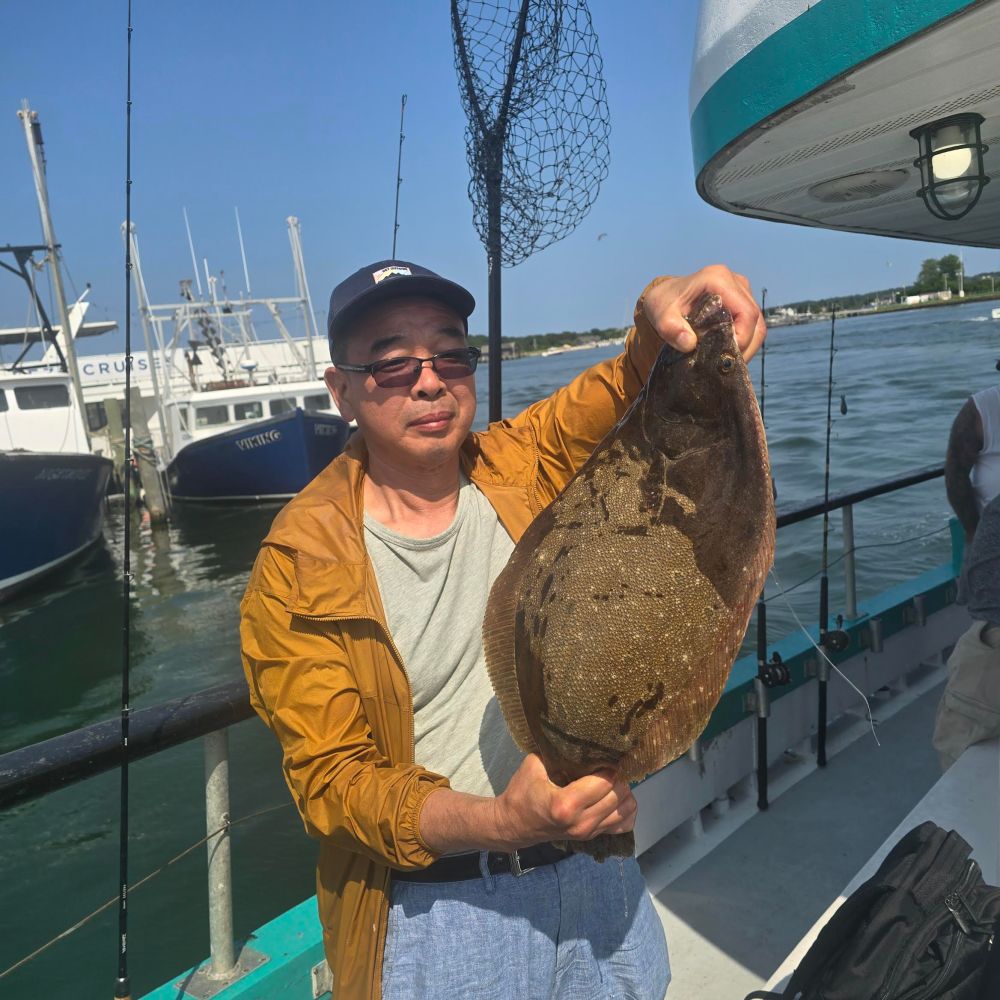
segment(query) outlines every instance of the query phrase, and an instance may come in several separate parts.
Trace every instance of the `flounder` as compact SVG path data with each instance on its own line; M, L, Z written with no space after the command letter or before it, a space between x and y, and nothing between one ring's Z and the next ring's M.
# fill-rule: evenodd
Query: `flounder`
M731 315L716 295L704 295L688 318L699 342L691 354L663 347L639 396L557 498L531 523L490 592L483 630L487 669L511 734L522 751L538 753L553 781L560 785L608 766L633 782L662 767L687 750L704 729L722 693L774 555L775 515L765 433L749 374L735 342ZM633 835L599 837L570 847L600 857L633 852Z

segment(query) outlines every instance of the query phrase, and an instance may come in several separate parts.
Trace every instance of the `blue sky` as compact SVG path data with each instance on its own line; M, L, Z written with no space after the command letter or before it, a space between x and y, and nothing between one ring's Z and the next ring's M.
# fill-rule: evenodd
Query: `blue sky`
M181 207L189 212L197 251L236 293L244 286L233 209L240 211L254 293L290 295L294 284L284 218L299 216L310 285L318 309L337 280L364 264L390 255L400 94L408 93L398 252L464 283L480 302L471 329L486 332L486 256L472 227L462 110L454 71L447 0L385 0L381 2L228 0L155 2L135 0L133 19L133 207L146 279L153 301L176 301L178 279L192 276ZM610 173L589 216L569 237L504 273L504 327L507 335L623 324L646 280L658 273L684 273L717 260L747 274L757 292L766 285L769 303L863 290L912 280L923 258L950 252L948 247L804 229L732 217L703 203L695 192L688 127L687 92L697 7L695 0L591 0L602 55L612 122ZM93 283L91 318L123 319L125 3L105 0L5 5L0 64L0 243L39 242L40 228L25 143L16 112L24 96L41 116L48 160L52 212L74 290ZM11 278L0 280L0 327L25 322L26 296ZM971 249L966 255L968 272L1000 267L1000 253ZM109 350L112 340L103 337L87 350Z

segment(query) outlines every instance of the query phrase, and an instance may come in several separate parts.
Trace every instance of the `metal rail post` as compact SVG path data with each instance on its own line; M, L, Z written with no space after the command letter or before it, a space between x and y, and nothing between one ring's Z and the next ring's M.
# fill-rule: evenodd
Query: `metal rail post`
M842 520L845 584L845 611L847 620L855 620L858 616L856 582L855 547L853 517L853 507L850 503L842 507Z
M222 978L231 973L236 963L233 933L233 907L232 902L229 779L229 760L228 729L224 728L204 736L206 821L208 862L208 889L211 973L212 978Z

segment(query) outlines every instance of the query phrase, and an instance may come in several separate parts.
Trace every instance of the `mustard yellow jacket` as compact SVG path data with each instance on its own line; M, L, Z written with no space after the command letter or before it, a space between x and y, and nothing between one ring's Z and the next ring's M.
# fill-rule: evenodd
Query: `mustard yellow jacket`
M420 869L436 859L420 836L418 817L426 796L449 782L415 763L411 688L404 665L390 635L363 535L363 479L368 451L357 433L346 450L281 511L263 542L241 605L242 655L253 707L281 742L284 776L308 832L320 840L316 898L337 1000L379 1000L391 869ZM566 386L515 417L468 436L461 453L462 469L492 503L505 529L517 541L533 518L551 502L639 393L662 343L643 318L640 298L636 328L630 332L622 354L585 371Z

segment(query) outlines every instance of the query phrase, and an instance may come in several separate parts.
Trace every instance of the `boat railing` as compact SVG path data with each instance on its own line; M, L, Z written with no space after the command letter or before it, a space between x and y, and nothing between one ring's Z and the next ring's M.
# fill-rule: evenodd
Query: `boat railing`
M229 764L228 728L253 716L245 681L241 679L131 712L128 747L130 763L198 738L204 740L206 820L208 859L208 897L211 967L207 974L213 980L232 978L237 961L233 932L230 843ZM0 810L5 810L118 767L121 762L120 721L116 718L84 727L30 746L0 755ZM937 465L916 469L891 479L803 503L778 507L777 526L783 528L835 510L842 511L846 607L847 617L856 616L857 591L855 577L853 507L859 503L944 476L944 467Z

